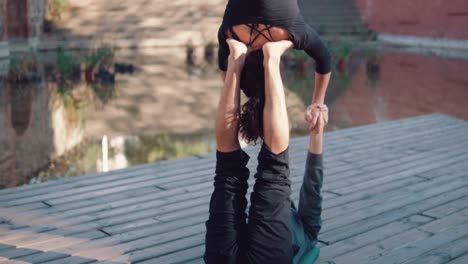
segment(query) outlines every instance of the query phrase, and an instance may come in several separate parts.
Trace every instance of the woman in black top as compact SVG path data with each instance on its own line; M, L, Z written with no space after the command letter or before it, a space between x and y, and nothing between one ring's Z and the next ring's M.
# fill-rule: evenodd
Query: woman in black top
M315 73L315 87L311 107L307 108L306 117L311 123L311 127L315 127L316 122L320 114L316 111L314 106L323 104L331 73L331 60L329 52L317 34L304 20L299 10L297 0L229 0L226 7L222 23L218 32L219 49L218 54L218 63L224 81L227 68L227 59L230 53L226 38L233 38L246 44L251 50L247 56L241 79L240 87L250 100L242 106L242 111L240 123L240 131L244 139L248 142L255 142L259 138L263 139L262 117L261 115L264 103L264 96L263 92L264 82L263 55L260 48L266 43L274 41L289 40L293 43L293 49L302 50L315 60L316 64Z
M232 37L236 40L237 33L243 29L237 26L236 31L233 27L244 24L248 27L250 32L249 41L245 38L241 39L237 39L254 48L260 47L265 41L274 41L283 40L285 36L294 43L294 49L303 50L316 61L316 72L322 74L326 74L330 72L330 55L317 34L304 20L301 14L296 0L229 0L224 15L223 20L218 33L219 47L219 68L223 71L227 71L227 58L229 54L229 49L225 38ZM228 36L231 32L232 36ZM278 39L274 37L283 38Z

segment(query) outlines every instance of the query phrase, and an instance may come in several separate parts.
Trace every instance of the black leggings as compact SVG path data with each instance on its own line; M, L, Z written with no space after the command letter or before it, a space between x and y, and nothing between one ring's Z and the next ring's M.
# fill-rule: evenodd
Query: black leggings
M249 170L246 166L250 157L241 149L225 153L217 151L216 155L217 159L214 181L214 191L211 197L208 221L206 223L206 247L204 259L207 264L259 264L263 263L276 264L291 264L293 257L291 241L291 233L289 228L291 200L290 201L291 186L289 175L289 160L288 149L278 154L274 154L267 145L263 144L259 154L257 172L255 176L256 180L251 197L251 204L248 217L248 223L246 223L246 211L247 201L245 197L248 187Z

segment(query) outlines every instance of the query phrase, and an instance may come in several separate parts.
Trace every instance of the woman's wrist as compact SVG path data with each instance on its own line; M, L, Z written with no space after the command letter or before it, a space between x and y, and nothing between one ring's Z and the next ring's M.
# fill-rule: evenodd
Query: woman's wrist
M324 105L324 97L320 96L316 96L318 97L314 97L312 100L312 103L310 104L314 105L316 104L323 105Z

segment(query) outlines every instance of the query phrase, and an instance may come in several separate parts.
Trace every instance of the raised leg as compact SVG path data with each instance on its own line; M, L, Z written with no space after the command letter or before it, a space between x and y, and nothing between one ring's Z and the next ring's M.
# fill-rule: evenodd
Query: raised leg
M289 134L289 127L283 86L280 73L279 63L282 52L278 56L272 57L265 50L266 43L264 47L265 61L265 105L263 114L264 142L258 157L258 164L254 189L251 195L251 205L249 213L248 230L248 246L244 263L292 263L292 254L291 235L289 227L290 199L289 158L288 154Z
M249 171L246 165L249 159L248 155L240 149L238 138L239 83L240 74L242 69L245 52L241 43L229 43L231 50L224 86L217 110L215 125L217 145L215 178L214 176L214 190L211 197L209 211L209 218L206 223L207 227L204 259L207 264L218 263L234 264L238 263L238 255L242 254L239 247L246 231L246 208L247 202L245 197L248 187L247 180L249 176Z

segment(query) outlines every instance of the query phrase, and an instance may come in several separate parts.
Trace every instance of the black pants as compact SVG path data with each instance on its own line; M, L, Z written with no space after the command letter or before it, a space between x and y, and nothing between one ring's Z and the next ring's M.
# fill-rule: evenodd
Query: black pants
M207 264L260 264L264 263L275 264L291 264L293 257L289 224L291 183L289 177L289 160L288 149L281 153L273 154L267 145L263 144L258 157L258 164L254 188L250 198L251 204L247 221L246 211L247 201L245 196L248 188L247 180L249 176L249 171L246 165L250 157L241 149L226 153L216 152L217 160L214 181L214 191L211 197L208 221L206 223L206 248L204 259Z

